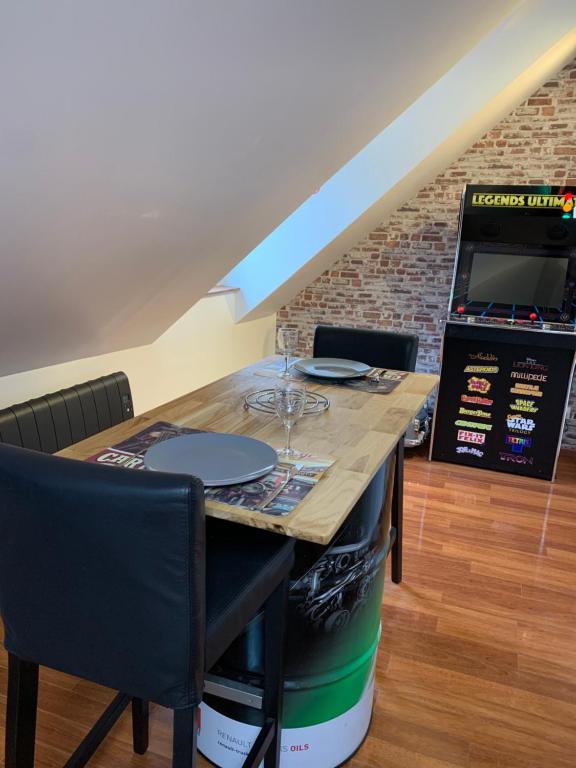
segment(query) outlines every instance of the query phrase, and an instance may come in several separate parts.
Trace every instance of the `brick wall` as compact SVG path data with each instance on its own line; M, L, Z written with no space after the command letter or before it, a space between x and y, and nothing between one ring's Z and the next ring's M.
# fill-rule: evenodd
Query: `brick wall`
M463 184L576 184L576 65L574 61L484 136L445 171L347 253L278 312L278 324L299 328L302 353L310 353L314 328L319 323L403 330L418 333L420 340L417 370L438 373L440 342L448 305L456 248L459 203ZM572 392L563 445L576 449L576 385Z

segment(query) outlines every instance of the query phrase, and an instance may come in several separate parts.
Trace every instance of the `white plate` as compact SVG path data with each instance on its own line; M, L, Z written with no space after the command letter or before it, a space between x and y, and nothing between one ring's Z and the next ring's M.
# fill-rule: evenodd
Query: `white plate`
M152 446L144 455L144 465L150 470L190 474L200 478L207 487L229 485L251 481L268 473L274 469L278 461L277 453L272 447L261 441L235 434L206 432L175 437Z
M310 376L316 377L336 379L357 378L365 376L373 370L372 367L360 362L351 360L336 358L310 358L296 361L293 365L295 369Z

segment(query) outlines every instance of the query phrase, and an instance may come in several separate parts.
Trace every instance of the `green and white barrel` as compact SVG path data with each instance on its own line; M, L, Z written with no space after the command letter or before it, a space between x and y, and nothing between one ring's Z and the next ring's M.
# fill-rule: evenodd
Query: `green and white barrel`
M372 712L375 664L380 636L380 621L386 558L390 544L390 509L394 459L389 459L373 479L342 528L327 548L299 541L289 596L281 768L334 768L348 759L362 743L369 726ZM202 705L198 748L208 759L221 768L240 768L259 732L261 712L207 695ZM251 623L244 634L227 653L216 671L226 677L250 684L261 685L262 624L260 616Z

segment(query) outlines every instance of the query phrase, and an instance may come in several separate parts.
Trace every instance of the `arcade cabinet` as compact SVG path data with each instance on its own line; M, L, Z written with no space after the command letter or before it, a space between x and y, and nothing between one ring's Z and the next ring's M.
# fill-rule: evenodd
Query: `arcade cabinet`
M576 347L576 188L543 186L466 186L461 202L458 247L448 316L442 344L442 363L438 399L434 419L430 455L431 459L553 480L554 479L575 363Z

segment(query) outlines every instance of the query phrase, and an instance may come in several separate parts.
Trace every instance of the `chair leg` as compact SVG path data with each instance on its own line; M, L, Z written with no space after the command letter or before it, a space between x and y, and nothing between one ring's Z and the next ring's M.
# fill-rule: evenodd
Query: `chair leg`
M275 722L274 735L265 755L264 762L264 768L278 768L280 761L280 748L284 677L283 679L288 579L284 579L267 601L265 608L264 669L263 711L265 723L271 720Z
M149 742L149 706L148 702L137 698L132 698L132 717L133 739L133 749L136 754L145 754L148 748Z
M402 579L402 549L403 527L403 480L404 458L404 439L402 435L396 447L396 459L394 475L394 483L392 503L391 522L392 527L396 529L396 538L392 548L392 581L395 583L401 583Z
M21 660L9 653L8 662L8 684L6 718L5 768L33 768L34 762L38 683L38 664Z
M172 764L172 768L195 768L197 760L197 707L192 707L185 709L174 710L173 760Z

